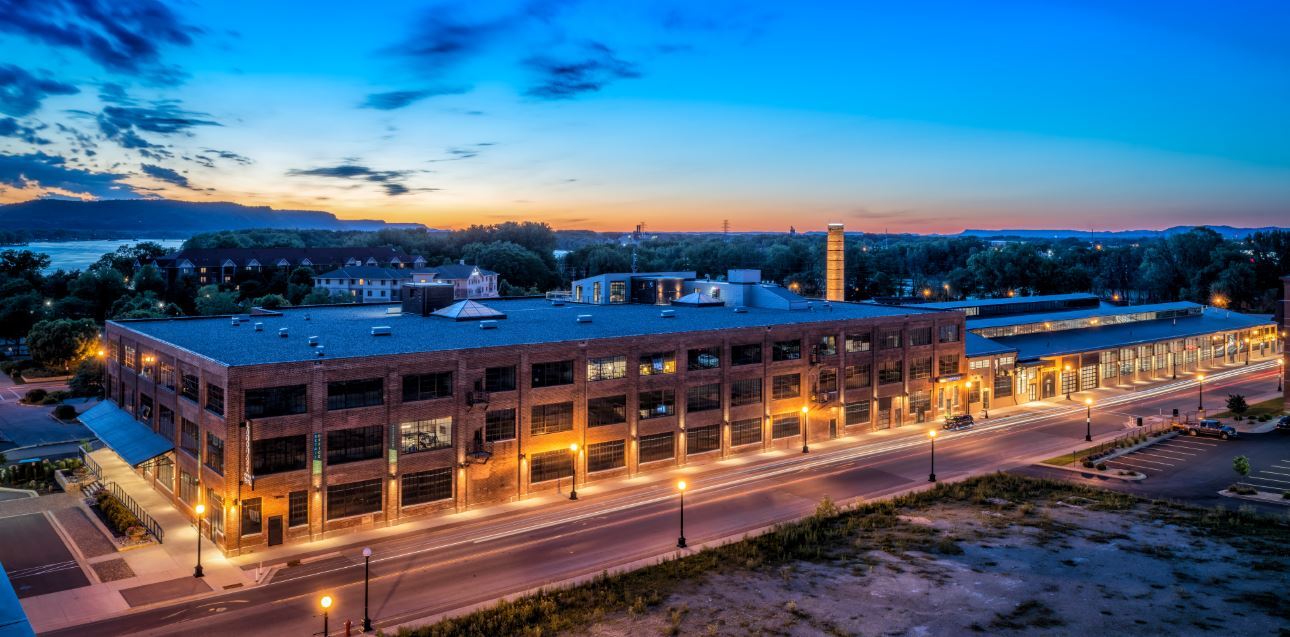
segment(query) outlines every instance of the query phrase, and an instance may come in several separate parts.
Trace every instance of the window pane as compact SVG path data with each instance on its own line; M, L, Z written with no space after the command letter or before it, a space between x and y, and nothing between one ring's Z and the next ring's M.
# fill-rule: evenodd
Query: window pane
M590 444L587 448L587 472L595 472L621 468L625 466L625 440L620 440Z
M327 451L327 461L329 465L340 464L377 458L383 456L383 441L384 427L380 425L361 427L331 431L326 433Z
M537 388L573 384L574 368L574 360L532 364L532 372L531 387Z
M453 490L452 467L446 467L431 470L403 475L401 479L401 500L402 506L407 506L448 499L452 498Z
M721 444L721 425L714 425L689 429L686 433L687 449L687 454L699 454L719 449Z
M516 430L516 409L489 410L486 414L485 440L490 442L514 439Z
M307 385L296 385L249 389L244 392L244 413L246 418L259 418L301 414L307 412Z
M408 454L452 447L452 417L441 417L437 418L400 423L401 444L400 448L403 453Z
M382 478L329 486L327 490L327 519L332 520L380 511L382 507Z
M453 372L439 372L433 373L404 376L402 380L402 402L411 402L449 397L453 396Z
M557 403L533 406L531 412L531 435L540 435L573 430L573 406L572 402Z
M731 423L731 446L737 446L762 442L762 422L761 418L753 418L751 419L739 420Z
M379 405L383 404L383 379L379 378L370 379L328 382L328 410L335 410L356 408Z
M700 412L721 409L721 383L716 383L687 388L687 412Z
M759 378L736 380L731 383L731 407L753 404L758 404L762 402L763 388L763 379Z
M675 395L673 389L642 392L639 395L639 419L648 419L671 416L675 414Z
M626 395L621 395L592 398L588 400L588 425L592 427L616 424L626 422Z
M626 377L626 356L611 356L609 357L589 358L587 362L587 381L594 381L620 379Z
M641 436L639 442L640 447L639 460L642 463L674 458L675 454L674 436L673 431L659 434Z

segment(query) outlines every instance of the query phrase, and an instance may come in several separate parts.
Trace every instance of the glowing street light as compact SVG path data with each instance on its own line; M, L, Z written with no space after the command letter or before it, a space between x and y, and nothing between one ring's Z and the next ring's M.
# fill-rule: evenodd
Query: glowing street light
M801 407L802 421L802 434L803 444L802 453L809 453L807 434L809 430L809 407L805 405Z
M1086 441L1092 441L1091 432L1091 406L1093 402L1091 398L1085 398L1086 410Z
M569 498L571 500L577 500L576 483L576 472L579 447L577 443L570 444L571 460L571 490Z
M368 609L369 591L370 559L372 552L371 547L366 547L361 551L364 558L364 605L363 632L372 632L372 627L371 620Z
M1204 374L1197 374L1198 388L1198 410L1203 410L1203 382L1205 378Z
M1062 380L1063 385L1066 389L1066 400L1071 400L1070 389L1071 383L1067 383L1067 377L1071 371L1071 367L1068 363L1064 368L1064 372Z
M332 606L333 600L330 595L324 595L319 602L321 608L324 621L323 632L323 637L329 637L329 608Z
M193 577L200 578L204 576L203 568L201 564L201 549L202 527L202 522L205 509L205 504L199 503L193 508L196 515L197 537L197 558Z
M928 481L931 482L936 482L937 480L934 468L935 439L937 435L937 431L935 429L931 429L928 433L931 445L930 460L930 467Z
M1284 365L1285 361L1284 358L1282 358L1277 360L1278 367L1277 374L1278 384L1276 392L1282 392L1283 390Z
M680 501L680 515L679 520L680 524L677 548L686 548L687 546L684 529L684 494L687 487L686 482L682 480L677 483L677 487Z
M1245 365L1249 366L1250 362L1250 354L1251 346L1250 348L1251 340L1247 336L1244 340L1245 346Z

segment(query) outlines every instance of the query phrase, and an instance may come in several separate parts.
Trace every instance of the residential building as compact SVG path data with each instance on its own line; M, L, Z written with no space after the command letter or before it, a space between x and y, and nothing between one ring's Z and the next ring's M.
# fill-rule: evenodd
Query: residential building
M418 267L417 271L412 273L412 280L419 283L444 282L453 284L455 291L455 299L479 299L499 297L499 273L474 265L468 265L461 261L455 264L448 264L423 268Z
M314 276L314 288L328 291L334 297L348 297L359 303L387 303L401 300L401 284L412 279L412 272L407 269L387 268L371 266L349 266Z
M289 272L298 267L309 267L316 273L352 266L381 267L399 269L424 267L425 258L407 254L391 246L377 247L272 248L225 248L187 249L157 258L152 263L161 269L171 284L180 277L192 275L199 285L216 284L235 284L240 273L262 273L277 269Z

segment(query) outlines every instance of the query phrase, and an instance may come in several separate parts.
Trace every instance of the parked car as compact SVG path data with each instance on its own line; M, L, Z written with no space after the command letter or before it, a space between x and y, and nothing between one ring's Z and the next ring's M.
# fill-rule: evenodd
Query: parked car
M1290 415L1285 415L1278 420L1276 424L1276 429L1283 431L1290 431Z
M1218 437L1225 440L1238 437L1238 433L1232 426L1223 424L1217 420L1209 419L1203 419L1197 422L1185 423L1180 423L1189 436L1205 436Z
M950 430L960 430L970 428L974 426L974 418L969 414L953 416L947 417L943 425L943 429Z

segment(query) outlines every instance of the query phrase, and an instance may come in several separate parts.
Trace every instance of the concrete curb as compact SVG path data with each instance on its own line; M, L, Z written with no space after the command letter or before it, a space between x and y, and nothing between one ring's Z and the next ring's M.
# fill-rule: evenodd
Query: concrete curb
M1230 492L1225 489L1218 492L1220 496L1231 498L1284 506L1290 506L1290 499L1272 493L1260 491L1258 495L1252 496L1236 494Z
M1067 472L1080 474L1084 477L1097 477L1115 479L1127 482L1134 482L1146 480L1148 476L1136 471L1131 476L1118 475L1108 472L1099 471L1095 469L1075 468L1067 466L1055 465L1040 463L1035 463L1030 466L1041 467L1047 469L1053 469Z
M18 493L22 493L27 495L27 497L32 498L39 497L39 494L33 490L23 489L4 487L0 487L0 491L7 492Z

